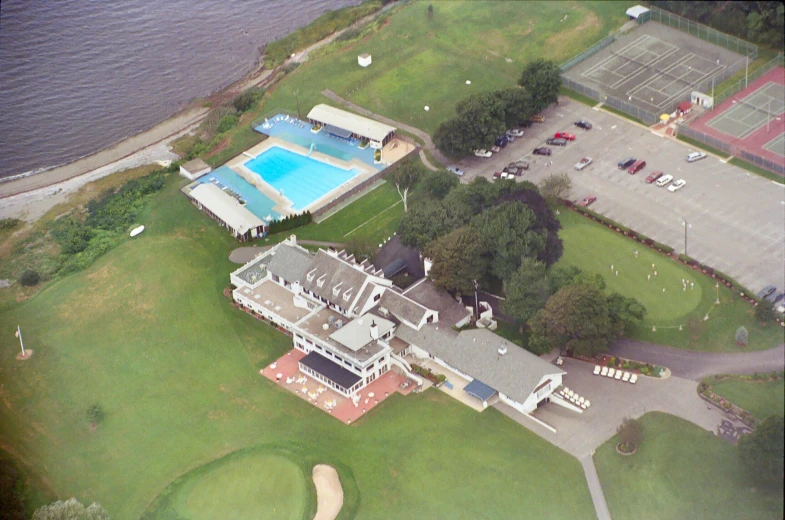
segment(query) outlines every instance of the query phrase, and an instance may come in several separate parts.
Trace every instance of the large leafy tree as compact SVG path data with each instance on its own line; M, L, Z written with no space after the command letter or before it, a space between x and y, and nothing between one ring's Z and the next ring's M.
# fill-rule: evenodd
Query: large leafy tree
M545 304L550 294L547 281L545 275L546 269L544 264L532 258L523 258L519 267L504 283L505 299L502 306L504 312L525 323L538 312Z
M404 212L408 212L408 195L409 191L417 182L423 174L424 168L419 159L407 158L399 163L396 169L392 172L391 177L402 200L404 205Z
M593 356L603 351L615 335L606 298L602 291L592 284L584 283L577 283L563 287L550 297L545 305L530 322L534 344L539 348L565 347L572 352L583 355Z
M608 309L609 313L614 329L616 335L623 335L628 327L639 324L645 316L647 311L645 307L634 298L624 296L615 292L607 297Z
M453 229L451 216L443 204L438 201L432 201L426 204L415 205L411 211L404 214L399 223L397 233L403 244L422 250L430 243Z
M455 222L461 225L467 224L471 218L496 204L498 196L498 192L496 186L483 177L478 177L468 184L460 184L451 190L444 200L444 204L450 213Z
M519 268L523 257L536 258L545 247L545 237L534 229L535 219L534 213L522 203L517 201L502 204L489 209L472 219L471 224L482 238L486 253L490 258L490 273L503 281Z
M83 505L74 498L64 501L58 501L40 508L35 511L31 520L109 520L109 514L100 504L94 503L87 507Z
M757 424L753 432L740 438L738 444L738 450L741 462L753 478L763 483L782 486L785 455L785 419L781 416L772 416Z
M513 182L497 182L496 186L499 191L498 203L502 204L509 201L520 201L535 213L535 219L534 229L539 232L544 231L546 240L545 247L538 256L538 260L544 262L546 267L550 267L560 259L563 253L563 245L558 233L562 226L535 185L528 182L517 183Z
M534 115L535 111L532 106L531 94L527 90L520 88L508 88L492 93L498 98L502 105L504 112L504 120L506 128L511 128L517 126L520 122L528 120Z
M487 270L487 262L483 255L484 247L481 237L473 228L466 226L453 231L433 242L426 249L426 255L434 262L429 275L436 285L449 291L461 294L469 294L473 289L473 280L480 280Z
M464 140L468 151L477 148L487 148L493 145L495 138L505 132L505 107L502 100L492 93L478 95L473 95L459 102L456 107L458 118L461 123Z
M550 294L554 294L564 287L576 283L588 283L593 285L602 291L606 288L605 280L602 276L596 273L593 274L585 273L580 269L571 265L566 267L552 269L548 277Z
M422 178L418 184L418 191L423 193L433 199L443 200L453 188L460 183L457 176L445 170L439 170L434 172L427 172Z
M558 93L561 86L561 71L558 65L553 61L542 59L537 59L529 63L525 66L518 83L522 87L531 95L531 108L535 111L541 110L558 100Z
M543 180L540 187L540 192L550 205L556 205L563 199L568 198L572 187L571 178L565 173L561 173L559 174L551 174Z
M471 145L464 137L462 130L462 123L457 117L443 122L439 125L433 135L433 141L437 148L446 154L453 157L461 157L468 154L472 149Z

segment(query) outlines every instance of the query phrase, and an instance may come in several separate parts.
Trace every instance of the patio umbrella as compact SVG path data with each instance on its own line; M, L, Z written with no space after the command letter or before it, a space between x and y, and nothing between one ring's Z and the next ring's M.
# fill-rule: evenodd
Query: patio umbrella
M660 120L663 122L667 122L670 118L670 115L668 114L663 114L660 116Z

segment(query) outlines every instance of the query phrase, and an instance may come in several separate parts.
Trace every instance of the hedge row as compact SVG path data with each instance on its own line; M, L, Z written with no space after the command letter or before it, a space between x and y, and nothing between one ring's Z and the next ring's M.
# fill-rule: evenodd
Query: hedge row
M271 222L268 227L268 234L273 234L286 231L306 225L312 222L312 216L309 210L300 214L294 215L290 215L281 220L276 219Z

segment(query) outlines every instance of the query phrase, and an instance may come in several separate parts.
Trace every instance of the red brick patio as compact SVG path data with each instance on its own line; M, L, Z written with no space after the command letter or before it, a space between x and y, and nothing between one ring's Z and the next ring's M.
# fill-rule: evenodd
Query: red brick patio
M407 380L404 376L391 370L384 374L359 392L360 400L356 407L351 399L343 396L307 375L307 383L301 384L294 382L287 384L286 380L291 377L297 378L305 376L299 369L298 363L306 354L296 349L292 349L273 363L261 370L260 374L284 389L293 393L304 400L346 424L351 424L364 415L390 395L396 392L406 395L417 387L413 381L407 389L402 389L401 385ZM337 404L332 410L326 410L325 403L334 399ZM317 390L321 387L325 389L319 395ZM316 398L310 397L313 393L317 393Z

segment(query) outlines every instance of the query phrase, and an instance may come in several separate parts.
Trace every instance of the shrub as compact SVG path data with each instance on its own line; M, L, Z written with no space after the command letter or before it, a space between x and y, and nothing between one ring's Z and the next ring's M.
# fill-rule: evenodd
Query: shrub
M250 89L235 97L232 103L233 106L238 113L242 113L250 109L254 105L257 100L257 95L254 89Z
M630 451L638 446L642 440L642 430L639 421L625 416L621 425L616 429L620 437L620 445Z
M290 215L281 220L277 219L271 222L268 227L268 233L273 234L289 230L309 224L312 220L312 216L309 210L298 215Z
M32 287L38 284L40 280L40 276L38 272L32 269L29 269L24 271L20 278L20 283L24 286Z
M99 403L94 403L87 409L86 416L89 423L93 425L101 424L105 416L104 412L102 408Z
M764 323L772 319L773 313L773 306L766 300L759 302L754 311L755 316L760 322Z
M19 219L11 218L4 218L0 220L0 231L5 230L9 230L14 228L21 222Z
M239 121L239 117L235 114L227 114L220 119L216 132L219 134L229 131L237 125Z
M360 28L350 28L345 30L345 31L335 38L335 41L347 41L352 40L360 36L361 32Z

